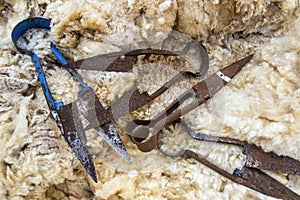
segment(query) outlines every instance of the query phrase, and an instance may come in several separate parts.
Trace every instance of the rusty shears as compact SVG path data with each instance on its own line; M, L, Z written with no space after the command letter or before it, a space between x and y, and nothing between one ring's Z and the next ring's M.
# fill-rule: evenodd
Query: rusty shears
M85 83L80 75L73 69L65 68L74 78L78 82L79 82L82 88L78 93L79 97L77 101L65 105L61 102L56 102L53 97L50 91L44 72L37 54L19 46L17 43L18 39L29 29L46 29L50 30L50 21L43 18L29 18L16 25L12 32L12 39L17 49L22 53L24 53L30 56L36 68L41 85L51 114L62 134L74 153L85 169L95 182L97 182L97 178L92 156L86 144L86 137L83 125L79 117L80 113L89 121L95 118L96 114L102 112L104 108L96 96L93 90ZM126 149L113 123L107 123L103 125L99 125L95 127L96 132L114 149L126 160L130 162L130 158ZM58 50L52 42L51 44L51 49L56 58L61 65L66 65L68 62Z
M174 130L168 131L171 127L166 127L159 135L157 145L160 152L164 155L170 157L177 157L181 156L194 159L232 181L257 191L266 195L281 199L291 199L295 200L300 199L299 195L294 192L281 183L264 172L267 171L277 172L292 175L300 175L300 161L288 156L279 156L273 152L266 152L260 147L245 141L241 141L233 138L213 136L191 130L185 122L181 120L174 121ZM244 165L240 168L235 169L232 174L230 173L211 162L203 156L201 150L194 150L195 145L193 139L200 141L205 141L218 144L225 144L237 146L242 148L242 154L246 155L246 159Z

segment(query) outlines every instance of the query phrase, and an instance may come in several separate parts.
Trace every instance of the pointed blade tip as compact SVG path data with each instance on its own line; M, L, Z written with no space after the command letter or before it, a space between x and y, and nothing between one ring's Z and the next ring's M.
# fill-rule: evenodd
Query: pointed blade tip
M96 183L98 183L97 177L95 169L85 169L86 171L89 175L92 180Z
M247 56L239 61L237 62L241 62L243 66L244 67L249 61L253 59L254 55L255 54L250 54L252 55Z
M111 147L125 160L129 163L131 163L131 160L128 152L118 132L112 123L110 125L110 129L107 130L107 132L103 130L100 126L97 126L95 129L98 135L104 139L107 143Z
M97 176L93 160L93 158L89 156L89 164L87 164L87 165L82 162L82 160L78 159L83 167L84 167L85 170L96 184L98 182L97 180Z
M110 143L110 145L123 159L129 163L132 163L130 156L124 144L123 143L122 148L116 148L114 145L113 147Z
M253 59L254 55L254 54L251 54L245 58L249 61L252 59Z
M90 175L92 179L95 183L98 183L97 177L95 173L95 176L92 176L90 173Z
M88 156L89 164L84 163L82 157L79 155L75 154L77 158L80 162L80 163L83 167L87 173L92 179L95 183L99 182L97 180L97 176L94 164L93 159L90 155Z

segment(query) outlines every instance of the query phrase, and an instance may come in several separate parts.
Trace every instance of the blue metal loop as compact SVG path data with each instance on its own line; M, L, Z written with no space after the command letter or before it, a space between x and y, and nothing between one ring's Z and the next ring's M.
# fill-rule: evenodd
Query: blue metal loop
M49 30L51 29L50 25L51 21L43 18L37 17L29 18L18 23L13 30L11 36L14 44L19 52L26 54L30 56L36 68L38 75L39 80L42 86L42 88L48 104L51 110L58 110L63 103L61 102L55 102L50 90L46 79L45 74L37 54L19 46L17 44L18 39L27 31L31 29L45 29ZM83 80L81 76L74 70L69 68L65 68L74 78L78 82L79 82L82 87L80 93L87 90L88 88L87 84ZM50 46L53 53L58 62L62 65L68 64L68 62L65 58L59 51L52 42Z

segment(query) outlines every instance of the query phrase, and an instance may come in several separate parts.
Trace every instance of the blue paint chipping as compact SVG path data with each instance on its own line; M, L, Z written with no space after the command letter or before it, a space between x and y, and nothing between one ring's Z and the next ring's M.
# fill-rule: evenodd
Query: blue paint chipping
M38 57L35 53L23 48L20 48L17 44L18 39L27 31L31 29L43 29L50 30L50 20L42 18L36 17L34 18L30 18L20 22L15 27L11 34L12 40L15 45L20 52L31 56L33 62L34 62L40 83L41 83L44 94L50 109L54 109L58 110L63 104L62 102L55 102L48 85L45 75L44 71L41 65ZM88 88L87 84L84 82L82 77L74 70L69 68L65 68L82 87L79 93L79 95L83 94ZM62 65L68 64L68 62L65 58L59 51L52 42L50 46L52 51L58 62Z
M37 17L35 18L30 18L23 21L16 25L14 29L11 34L12 40L19 52L24 53L30 56L35 66L37 74L43 90L44 95L46 99L51 114L57 125L60 129L61 133L65 136L64 129L61 117L59 116L58 111L62 111L63 102L55 102L48 85L46 77L40 61L38 57L35 53L28 50L24 48L19 47L17 44L18 39L30 29L45 29L50 30L50 20L42 18ZM96 173L93 162L92 156L89 152L88 148L83 142L78 139L79 144L73 144L71 139L65 137L67 141L71 147L73 151L83 166L87 171L94 181L97 182L97 178ZM88 86L83 80L81 76L73 69L65 68L82 87L79 93L80 96L84 91L88 90ZM50 47L58 62L62 65L66 65L68 62L55 46L52 42ZM77 138L79 137L77 132L73 132Z

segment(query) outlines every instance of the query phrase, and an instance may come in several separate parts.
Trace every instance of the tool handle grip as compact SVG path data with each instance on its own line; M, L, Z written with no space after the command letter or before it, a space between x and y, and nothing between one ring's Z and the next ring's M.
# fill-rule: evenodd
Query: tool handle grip
M37 54L25 48L20 47L17 43L19 38L29 30L32 29L43 29L50 30L50 20L38 17L29 18L18 23L13 30L11 36L13 42L19 52L26 54L30 56L36 68L40 82L50 110L58 110L63 103L61 102L55 102L48 85L46 77L40 61ZM51 49L56 58L61 65L66 65L68 62L55 46L52 42L51 44ZM76 71L72 69L66 68L66 69L75 79L77 81L81 84L84 90L88 89L87 85L82 78Z
M279 182L263 172L257 169L249 168L245 166L240 170L237 169L233 174L231 174L205 159L205 158L194 152L190 150L185 150L184 155L190 158L192 158L203 164L213 170L236 183L240 184L257 191L266 195L281 199L298 200L300 199L299 195L292 191L288 188Z

